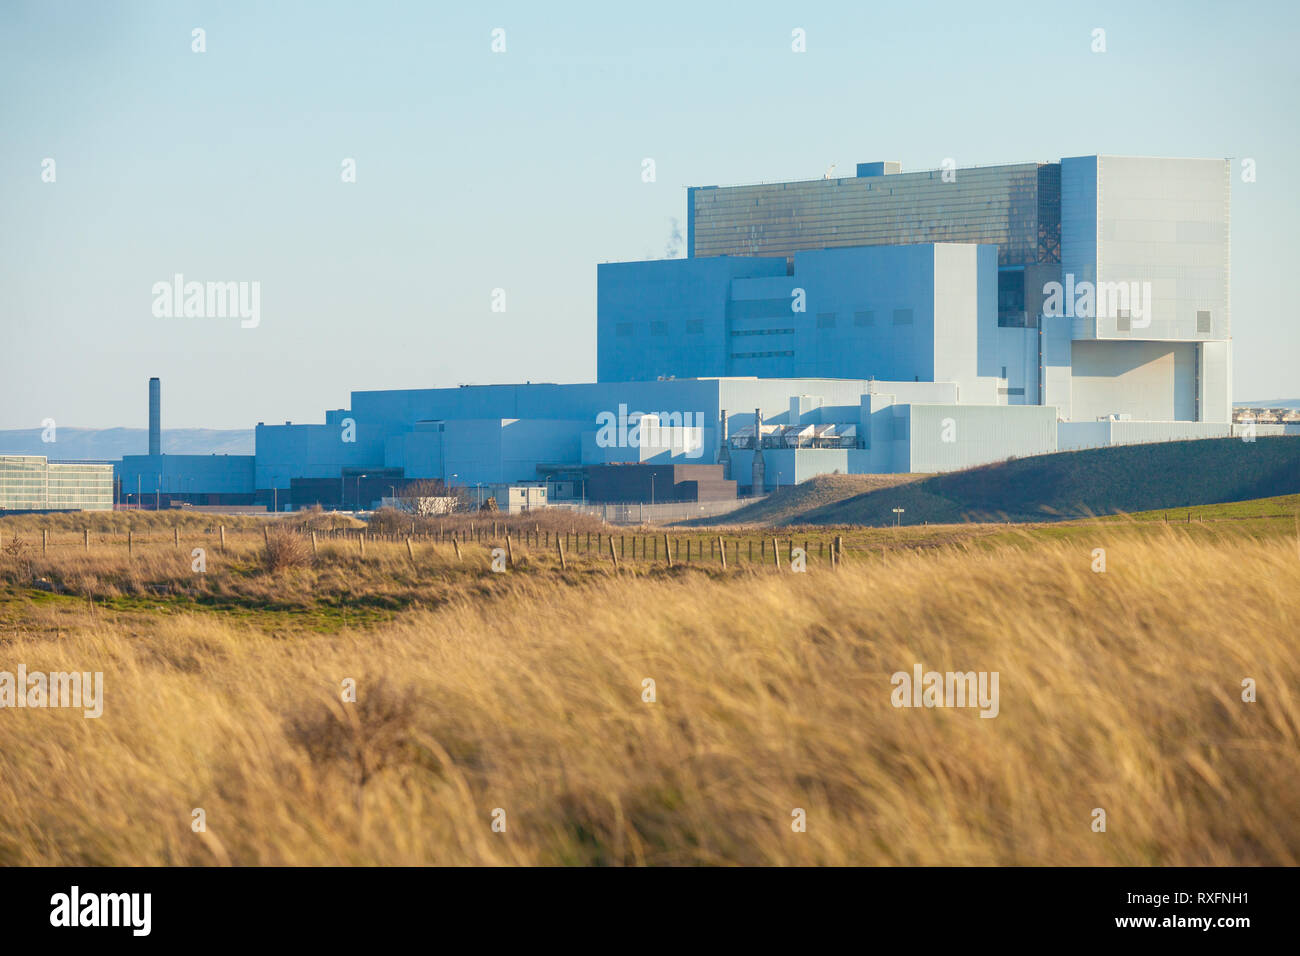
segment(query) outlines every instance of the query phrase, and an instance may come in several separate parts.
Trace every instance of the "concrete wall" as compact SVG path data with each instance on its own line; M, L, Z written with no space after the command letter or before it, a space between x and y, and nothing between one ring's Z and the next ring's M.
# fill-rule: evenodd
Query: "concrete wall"
M936 376L935 325L936 250L934 245L837 248L795 254L795 284L806 289L808 311L796 324L797 334L793 375L803 377L934 381ZM975 297L974 268L956 255L943 257L949 271L943 282L954 300L961 295L960 284L969 283L968 297ZM976 246L964 246L967 258L973 263ZM973 311L965 318L974 321Z
M1228 239L1231 163L1224 159L1183 159L1097 156L1098 235L1097 276L1100 282L1150 282L1153 308L1149 327L1125 333L1116 330L1114 319L1098 314L1098 336L1121 336L1146 339L1226 339L1230 337ZM1210 312L1210 328L1204 332L1197 329L1197 310Z
M1199 344L1199 377L1200 421L1226 423L1231 421L1232 407L1231 341L1206 341Z
M1195 421L1197 417L1197 355L1194 343L1075 341L1072 346L1073 363L1072 386L1072 419L1086 421L1117 413L1130 414L1135 421Z
M905 406L910 416L910 471L925 473L950 471L1004 460L1010 457L1024 457L1057 451L1057 426L1055 410L1051 407L1035 406L915 405Z
M255 431L256 452L255 483L257 489L288 488L292 477L311 478L338 477L342 468L382 467L385 460L385 443L390 435L409 430L411 425L401 419L380 423L356 423L354 432L339 425L300 424L272 425L259 424Z
M1058 442L1060 450L1066 451L1115 445L1153 443L1158 442L1231 437L1233 426L1227 424L1200 422L1105 421L1101 422L1063 422L1058 425Z
M693 377L727 375L728 337L726 333L727 302L731 278L738 276L786 275L783 259L718 257L706 260L670 260L600 264L597 268L597 382L653 380L660 376Z
M998 331L997 246L944 243L934 246L934 282L933 381L957 382L960 389L960 400L965 403L997 404L1000 372L998 357Z
M781 260L721 257L602 265L598 272L598 378L603 382L650 380L661 376L800 377L959 382L964 390L963 401L997 401L997 246L953 243L823 249L796 253L791 276Z
M777 485L789 486L823 474L857 474L880 473L871 452L857 449L765 449L763 453L766 473L765 484L768 489ZM751 483L753 451L746 449L733 449L733 477L741 488L748 489Z
M135 494L138 487L142 492L248 494L255 492L255 457L239 455L164 455L125 455L115 470L122 483L123 493Z

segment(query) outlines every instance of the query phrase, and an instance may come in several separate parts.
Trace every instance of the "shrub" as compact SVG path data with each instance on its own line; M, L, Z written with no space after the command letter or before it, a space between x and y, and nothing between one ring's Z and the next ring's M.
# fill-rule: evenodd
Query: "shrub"
M308 540L301 534L285 529L276 529L268 532L266 540L265 559L267 570L273 572L289 568L309 566L312 561L312 552Z

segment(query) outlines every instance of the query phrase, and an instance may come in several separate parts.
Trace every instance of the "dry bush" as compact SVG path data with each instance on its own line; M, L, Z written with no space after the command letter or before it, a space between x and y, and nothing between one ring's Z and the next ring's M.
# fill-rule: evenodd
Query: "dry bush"
M284 526L297 528L303 531L322 531L363 529L367 526L365 522L346 514L335 512L326 512L317 505L302 511L293 513L292 517L280 519Z
M264 553L265 568L271 573L287 569L311 566L313 556L310 542L307 537L294 531L282 528L267 530Z

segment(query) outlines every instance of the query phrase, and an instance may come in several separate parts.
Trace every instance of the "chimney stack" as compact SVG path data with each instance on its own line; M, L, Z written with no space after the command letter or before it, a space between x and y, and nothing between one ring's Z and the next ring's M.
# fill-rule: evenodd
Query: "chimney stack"
M149 380L149 455L156 456L161 455L160 404L160 379L152 376Z

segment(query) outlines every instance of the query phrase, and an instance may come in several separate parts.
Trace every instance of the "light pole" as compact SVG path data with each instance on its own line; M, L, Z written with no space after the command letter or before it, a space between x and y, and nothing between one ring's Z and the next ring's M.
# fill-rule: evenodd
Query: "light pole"
M477 481L475 482L476 492L476 508L481 510L482 506L481 493L481 482Z
M779 490L781 482L782 471L777 472L778 479L776 484L776 488L773 490Z
M655 500L655 480L658 473L652 472L650 476L651 480L651 504L653 508Z
M364 473L356 476L356 511L361 512L360 503L359 481L363 478L369 477L368 475Z
M901 517L905 510L904 508L899 507L895 507L891 510L896 514L896 527L901 524Z

